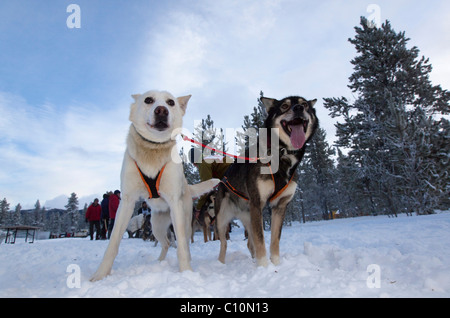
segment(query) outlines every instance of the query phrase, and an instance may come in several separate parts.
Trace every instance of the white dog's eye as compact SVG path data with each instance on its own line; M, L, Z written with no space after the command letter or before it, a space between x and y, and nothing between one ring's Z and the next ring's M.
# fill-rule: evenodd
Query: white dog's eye
M143 101L147 104L153 104L154 103L154 99L152 97L148 97Z
M170 99L169 99L166 101L169 106L174 106L175 104L174 100Z

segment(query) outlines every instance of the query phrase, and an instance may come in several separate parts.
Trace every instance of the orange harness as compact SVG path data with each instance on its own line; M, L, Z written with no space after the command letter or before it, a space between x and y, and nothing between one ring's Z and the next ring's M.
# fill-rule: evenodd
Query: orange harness
M158 173L155 178L150 178L142 173L142 172L136 162L135 163L136 167L144 184L146 187L149 194L149 199L155 199L160 197L159 192L160 180L166 166L165 164L160 171Z
M283 186L277 186L270 164L268 164L268 165L270 169L272 178L274 185L274 191L270 198L269 197L269 202L271 202L278 198L286 189L289 185L293 179L295 172L292 175L287 183ZM230 191L241 198L247 201L250 199L242 192L236 189L230 182L226 176L220 181L228 188L229 192Z

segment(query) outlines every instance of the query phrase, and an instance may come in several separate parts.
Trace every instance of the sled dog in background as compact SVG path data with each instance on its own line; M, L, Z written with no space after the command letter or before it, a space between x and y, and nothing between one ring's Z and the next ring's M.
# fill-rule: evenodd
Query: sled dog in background
M194 185L188 185L185 178L181 161L176 162L172 158L173 152L176 142L172 133L181 129L183 118L191 95L176 98L166 91L150 91L140 95L132 95L134 101L131 105L129 119L131 123L126 142L127 146L124 157L121 175L121 188L122 198L118 210L113 231L102 261L98 269L90 281L97 281L110 274L114 260L117 255L120 242L132 215L135 203L140 197L147 198L147 204L152 208L152 216L151 221L153 233L162 246L159 260L163 260L166 256L169 245L169 241L167 237L167 229L172 223L178 241L177 254L180 271L191 270L189 244L189 239L191 232L192 206L192 197L197 197L212 190L218 183L219 179L213 179Z
M267 130L267 145L262 144L258 146L270 148L266 153L272 156L278 156L279 167L268 174L261 171L273 170L269 164L260 162L254 163L234 163L228 169L223 180L219 186L215 201L216 223L221 243L219 260L224 264L227 246L226 233L229 223L235 216L241 220L249 234L248 247L258 266L264 266L268 264L264 239L262 210L268 201L272 209L270 259L275 265L279 263L279 242L287 204L291 201L296 189L296 170L305 153L306 143L310 140L318 126L318 121L315 110L313 107L317 100L308 100L297 95L280 100L262 97L261 101L265 106L268 114L264 126ZM279 138L279 146L273 149L273 138Z
M197 229L201 229L203 233L205 243L212 240L211 233L211 226L214 222L215 218L214 204L215 198L215 191L211 191L206 197L205 201L203 205L197 215L193 216L192 225L192 230L191 243L194 243L194 234ZM214 230L214 238L217 238L215 226L213 226Z
M212 241L213 239L211 236L211 226L213 227L214 235L214 239L218 239L218 237L215 225L215 206L214 208L215 202L215 191L209 193L205 201L205 202L200 211L200 219L202 219L204 223L203 231L204 233L204 241L207 242L207 240Z
M131 218L127 227L126 231L128 232L129 238L136 237L138 238L141 237L140 232L142 230L144 223L145 219L143 214L139 214Z

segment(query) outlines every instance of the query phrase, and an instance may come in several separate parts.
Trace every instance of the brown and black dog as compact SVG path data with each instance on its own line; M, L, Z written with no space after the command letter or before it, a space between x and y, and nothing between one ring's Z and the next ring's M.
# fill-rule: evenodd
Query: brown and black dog
M203 231L204 239L205 243L209 241L213 240L211 234L211 225L214 229L214 241L219 237L216 232L215 221L215 212L214 208L215 196L215 191L212 191L206 196L205 201L201 209L197 213L193 213L191 243L194 243L194 234L197 229L201 229ZM229 238L229 236L226 237Z
M296 170L305 153L306 144L314 134L318 126L318 121L314 107L317 100L308 100L297 95L279 100L261 97L261 101L265 106L268 114L264 126L267 138L264 145L259 139L259 146L266 150L259 153L269 154L272 159L276 159L277 165L268 162L261 157L257 162L233 163L229 168L218 189L215 202L215 210L217 226L221 243L219 259L224 264L227 246L226 235L229 222L235 217L241 220L249 234L248 247L258 266L267 266L268 262L264 240L262 210L268 202L272 210L270 256L272 263L276 264L280 263L279 250L279 242L287 204L292 200L297 186L296 182L297 176Z

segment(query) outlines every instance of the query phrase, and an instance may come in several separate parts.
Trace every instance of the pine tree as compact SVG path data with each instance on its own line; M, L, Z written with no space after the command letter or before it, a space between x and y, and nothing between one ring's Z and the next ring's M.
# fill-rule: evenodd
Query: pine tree
M59 211L52 211L49 215L48 225L48 229L52 232L51 233L55 235L59 235L61 233L62 229L61 215Z
M437 141L430 137L426 140L422 136L429 136L429 129L436 124L434 117L438 114L448 114L449 108L450 93L439 86L433 86L429 78L432 67L428 59L420 58L418 47L407 48L408 39L403 32L395 33L388 20L379 28L369 27L366 19L361 17L361 27L355 27L356 37L348 40L356 47L358 55L351 62L354 66L354 72L350 78L349 88L356 94L356 100L351 104L345 97L325 99L324 106L330 110L331 117L339 117L343 120L337 124L337 146L349 149L348 162L355 171L355 180L360 183L357 188L369 198L370 205L365 208L373 213L379 211L394 215L400 212L410 212L414 210L419 213L431 212L442 200L443 185L436 184L437 178L430 177L430 167L436 167L437 154L427 153L425 149ZM448 185L448 177L443 183ZM449 135L447 130L444 135Z
M318 128L315 134L309 143L307 150L303 159L299 166L300 175L298 184L302 192L303 205L308 207L309 213L321 217L319 218L327 219L331 218L331 211L338 209L335 200L336 194L334 161L332 157L336 152L331 148L326 140L326 133L324 129Z
M238 131L236 137L237 152L240 154L244 154L245 150L255 146L257 142L257 138L259 129L263 127L265 119L267 115L265 107L261 101L261 98L264 97L264 93L260 90L260 96L257 100L257 106L253 107L253 112L249 115L244 115L244 122L242 126L241 126L244 133Z
M23 223L23 222L21 214L22 207L20 203L16 205L13 217L12 224L15 225L19 225Z
M336 203L340 212L341 216L348 217L354 217L360 215L364 215L369 213L375 215L377 210L374 207L373 199L368 192L367 185L368 187L368 179L365 179L361 169L361 166L351 160L353 159L343 154L341 150L338 149L338 155L336 171L336 191L338 195L336 198ZM373 207L373 209L368 209L368 207Z
M196 184L200 182L200 175L198 170L192 163L187 161L188 160L183 160L182 165L183 163L183 170L188 184Z
M222 128L218 129L214 127L214 121L208 113L206 119L202 119L201 123L194 128L194 139L202 142L202 144L206 145L212 148L220 150L224 152L227 152L224 133ZM214 151L206 148L200 149L200 147L196 147L199 149L203 152L203 156L214 155L215 153Z
M44 231L47 231L49 227L49 222L47 212L47 210L45 206L41 208L40 215L40 225Z
M38 199L35 204L35 208L33 211L33 226L41 226L43 222L42 212L41 209L40 202Z
M68 199L68 203L64 206L67 210L66 218L66 231L68 230L73 231L77 231L78 229L79 216L78 209L78 204L79 204L77 196L75 193L72 193L70 197Z
M1 201L0 202L0 223L1 225L5 225L9 223L10 221L9 214L10 204L8 203L6 198L5 198Z

